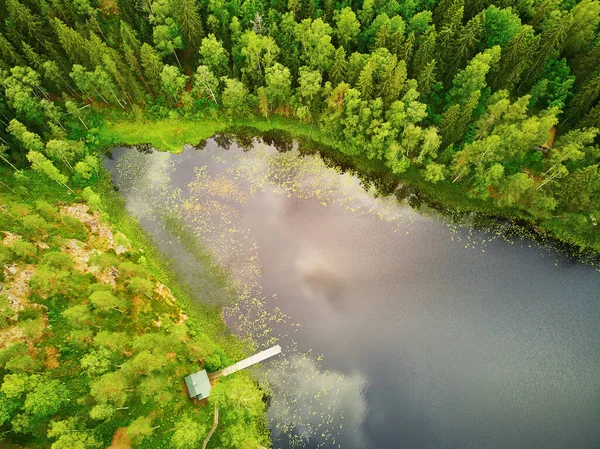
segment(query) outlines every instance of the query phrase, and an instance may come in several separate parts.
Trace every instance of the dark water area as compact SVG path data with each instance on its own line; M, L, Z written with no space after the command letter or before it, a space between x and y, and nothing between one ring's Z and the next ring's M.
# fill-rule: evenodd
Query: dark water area
M285 354L258 373L273 386L269 413L275 448L314 447L353 449L423 448L472 449L491 448L600 448L600 275L598 268L571 261L549 249L525 240L507 241L492 232L453 226L433 214L416 212L393 197L379 198L371 191L365 191L357 177L328 168L318 156L302 156L290 145L281 153L272 146L254 141L242 145L210 139L196 149L188 148L180 155L116 148L104 163L127 202L127 206L194 287L200 301L218 301L223 292L213 285L200 284L202 267L164 220L165 212L174 217L228 269L238 286L240 303L226 310L227 321L237 333L252 337L260 347L279 341Z

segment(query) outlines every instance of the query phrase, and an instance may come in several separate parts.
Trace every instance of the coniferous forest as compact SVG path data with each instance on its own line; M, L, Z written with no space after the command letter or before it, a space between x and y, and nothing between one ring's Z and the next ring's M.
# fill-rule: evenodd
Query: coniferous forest
M3 0L0 5L0 227L2 231L0 313L0 446L13 447L91 448L109 446L119 429L135 447L199 448L212 425L212 405L197 412L181 393L180 379L201 362L215 372L248 352L224 330L217 311L185 315L171 293L183 299L187 294L138 226L127 216L100 163L102 150L120 143L143 143L145 131L166 124L177 127L205 126L214 131L249 123L263 129L285 128L295 137L306 136L351 160L359 172L362 166L419 190L447 208L516 220L580 253L595 254L600 250L600 4L599 0L233 0ZM220 409L220 429L212 438L212 447L251 448L269 445L263 393L247 375L221 383L211 399ZM223 280L215 267L214 284ZM170 136L160 136L167 147Z
M527 217L557 237L583 247L598 248L598 170L597 129L600 125L600 45L598 38L600 6L596 1L566 2L529 0L491 3L483 1L385 1L343 2L309 0L220 2L192 0L132 1L7 0L0 10L0 45L2 69L2 137L4 157L20 166L46 167L56 177L90 178L90 165L85 158L97 142L96 129L109 112L148 118L202 119L208 115L235 117L247 115L282 116L313 124L330 144L345 154L379 162L401 177L410 175L445 190L462 191L465 200L497 210L498 214Z

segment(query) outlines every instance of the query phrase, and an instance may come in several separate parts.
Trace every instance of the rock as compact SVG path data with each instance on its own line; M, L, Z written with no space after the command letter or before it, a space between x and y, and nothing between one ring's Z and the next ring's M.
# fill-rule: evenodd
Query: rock
M2 240L2 244L7 247L10 247L15 241L23 239L22 238L22 237L16 234L7 231L3 231L6 237Z

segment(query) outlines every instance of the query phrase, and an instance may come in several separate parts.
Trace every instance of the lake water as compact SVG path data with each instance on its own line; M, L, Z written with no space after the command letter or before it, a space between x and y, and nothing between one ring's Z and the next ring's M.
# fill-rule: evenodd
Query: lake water
M302 156L294 149L284 152L255 141L250 152L221 139L209 139L201 150L189 148L179 155L160 152L145 153L118 147L104 163L127 201L127 207L155 237L159 248L175 259L201 301L219 302L219 294L204 282L200 266L164 219L167 211L193 236L213 251L216 259L228 269L239 288L239 303L226 308L226 320L239 335L251 336L260 348L280 342L285 355L263 366L258 374L274 386L269 411L275 448L312 447L353 449L600 448L600 274L596 268L567 260L551 250L523 240L506 241L494 233L453 226L431 213L419 213L391 198L378 198L373 191L365 191L357 177L326 166L318 156Z

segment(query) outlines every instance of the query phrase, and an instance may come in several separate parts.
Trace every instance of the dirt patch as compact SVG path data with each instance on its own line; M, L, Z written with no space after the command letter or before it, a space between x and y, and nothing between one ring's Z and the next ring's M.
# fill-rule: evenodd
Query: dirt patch
M114 433L111 444L107 449L127 449L131 448L132 442L127 436L126 432L127 428L123 427L125 428L120 428Z
M46 348L46 355L47 357L44 363L44 364L47 369L55 369L59 367L59 363L57 358L58 356L58 351L56 347L50 347Z
M78 271L86 273L91 272L96 275L100 272L100 268L95 266L90 267L88 264L90 257L97 251L95 250L86 249L86 245L82 242L75 239L68 239L61 249L62 252L68 254L74 262L74 269Z
M140 296L134 296L131 301L131 303L134 309L134 313L138 314L141 313L146 313L152 310L151 305L145 298L144 298Z
M171 292L169 288L163 284L159 282L158 281L156 287L154 291L157 295L163 299L174 303L175 299Z
M114 236L109 226L100 223L99 215L98 213L92 214L89 213L89 207L84 204L72 204L74 205L65 206L60 209L61 213L69 215L79 220L90 228L91 232L104 238L108 241L111 248L114 248Z
M10 281L0 285L0 293L7 295L10 306L13 310L18 311L24 309L28 302L31 292L29 285L29 281L35 272L36 266L29 264L21 268L14 265L5 267L5 275L13 277Z
M90 273L97 277L102 283L109 284L116 288L116 280L118 276L118 269L111 267L104 269L96 265L89 265L89 259L100 252L96 248L89 249L89 246L82 242L75 239L68 239L61 249L62 252L70 256L74 263L74 269L83 273Z
M16 234L6 231L2 231L5 235L5 237L2 241L3 246L10 247L15 241L23 239L22 238L22 237Z
M49 245L42 241L33 241L34 245L40 250L44 250L49 249Z
M22 330L16 326L11 327L0 331L0 349L4 349L19 341L25 342L26 338L24 335Z

